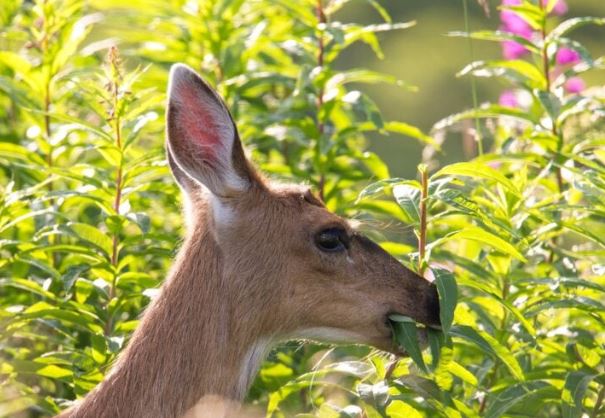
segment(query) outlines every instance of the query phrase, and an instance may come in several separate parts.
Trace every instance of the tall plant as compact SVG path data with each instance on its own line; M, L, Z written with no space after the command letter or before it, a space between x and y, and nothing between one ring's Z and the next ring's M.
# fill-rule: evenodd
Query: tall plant
M0 352L2 381L0 414L52 415L91 389L101 380L137 323L137 317L165 275L180 227L177 189L167 174L162 143L163 86L171 63L184 62L199 70L226 98L242 130L241 135L263 170L283 179L310 182L334 210L351 215L360 210L352 205L358 191L371 179L387 179L388 169L376 155L367 150L366 133L401 132L425 141L429 139L413 127L400 122L384 121L372 100L357 87L365 83L385 82L407 87L393 77L364 69L336 70L336 63L345 49L361 41L382 57L377 32L406 28L413 23L393 23L379 3L369 2L385 21L368 26L339 22L335 16L347 1L272 2L268 1L162 1L128 5L118 1L40 0L33 3L14 0L2 4L2 39L8 47L0 53L0 127L4 138L0 145L0 173L2 192L0 211ZM274 416L320 407L333 412L343 408L325 402L331 386L306 373L325 346L303 348L297 342L280 348L265 365L250 395L250 402L265 405ZM394 206L386 202L369 202L364 209L393 213ZM368 366L360 361L346 374L351 385ZM345 348L333 358L336 362L350 353L367 354L369 349ZM335 366L328 366L323 373L339 372Z
M501 7L502 30L451 34L473 39L502 42L504 60L472 62L459 74L499 79L509 86L497 103L491 103L445 118L433 127L439 132L467 118L488 121L477 125L482 137L492 143L490 151L468 162L447 165L430 175L428 194L421 200L421 185L413 181L390 180L370 186L362 196L385 192L392 194L416 229L425 203L428 213L428 244L419 249L440 280L439 267L453 271L460 290L453 323L443 347L414 359L416 363L394 369L388 397L381 398L381 407L414 415L472 416L597 417L604 411L605 377L603 366L605 333L603 263L604 166L602 133L603 93L597 89L585 89L577 77L582 71L602 69L603 58L594 59L580 43L569 37L573 30L588 24L605 24L605 18L572 18L553 25L551 14L564 15L567 6L561 1L538 2L506 0ZM454 289L440 286L442 310L452 311ZM405 328L398 328L399 337L413 355L416 349ZM432 367L424 366L430 356Z

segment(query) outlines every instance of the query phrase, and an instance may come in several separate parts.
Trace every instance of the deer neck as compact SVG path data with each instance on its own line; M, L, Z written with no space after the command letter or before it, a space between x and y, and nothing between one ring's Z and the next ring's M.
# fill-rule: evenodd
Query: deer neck
M122 417L180 417L193 407L206 399L223 399L236 404L243 399L260 364L269 349L270 340L261 337L239 312L238 301L233 299L229 277L225 277L221 253L211 232L205 225L196 225L185 242L171 273L158 296L151 304L127 347L105 380L78 407L78 414L69 416Z

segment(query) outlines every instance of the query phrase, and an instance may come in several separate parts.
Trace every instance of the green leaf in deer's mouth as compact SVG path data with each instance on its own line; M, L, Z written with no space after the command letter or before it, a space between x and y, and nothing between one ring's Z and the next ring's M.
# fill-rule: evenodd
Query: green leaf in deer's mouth
M428 373L427 368L422 356L422 352L418 335L416 322L412 319L406 316L395 314L389 316L389 322L393 331L393 337L396 344L404 349L407 354L411 357L414 362L423 372Z

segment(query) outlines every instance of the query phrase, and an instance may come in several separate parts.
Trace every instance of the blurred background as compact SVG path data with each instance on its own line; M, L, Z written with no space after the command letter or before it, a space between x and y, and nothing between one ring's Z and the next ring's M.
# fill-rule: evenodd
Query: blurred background
M343 54L342 68L365 67L389 73L418 88L415 93L388 85L359 86L363 90L368 92L381 110L386 120L401 120L417 126L428 133L434 123L447 116L472 107L470 77L456 77L456 73L473 60L487 60L501 57L501 49L498 43L473 40L473 58L466 38L446 36L449 31L463 31L465 27L463 0L403 0L387 1L383 0L379 3L389 12L395 22L416 21L416 25L408 29L379 34L382 42L385 58L381 60L377 59L368 46L355 45ZM422 147L417 141L405 140L402 135L392 134L388 137L376 135L371 137L371 149L379 154L388 165L393 176L412 178L416 177L416 165L420 162ZM497 29L500 25L498 8L500 1L489 1L490 17L486 16L480 5L474 0L468 0L469 30ZM605 27L587 26L575 32L574 38L584 44L595 58L605 55ZM338 17L342 20L369 24L380 20L380 16L368 2L352 2L349 7L344 8ZM564 18L578 16L605 16L605 0L568 0L569 11ZM461 134L448 134L440 160L444 163L469 159L470 155L464 155ZM477 78L478 102L497 101L500 94L507 86L492 79ZM593 71L585 74L584 78L588 86L605 86L605 71ZM555 25L561 18L553 18L551 24Z

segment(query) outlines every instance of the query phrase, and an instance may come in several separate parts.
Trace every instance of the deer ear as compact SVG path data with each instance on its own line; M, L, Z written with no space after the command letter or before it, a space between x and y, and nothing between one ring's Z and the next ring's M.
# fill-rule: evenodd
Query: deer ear
M236 127L224 103L215 91L190 68L181 64L176 64L171 68L168 91L167 126L167 150L172 158L171 167L179 184L186 190L191 190L190 180L204 184L214 195L221 197L232 197L247 190L253 178L252 169L245 157Z
M190 194L195 192L201 189L202 187L199 183L189 176L176 162L172 153L169 148L169 144L166 144L166 153L167 157L168 165L172 174L180 188L184 191Z

